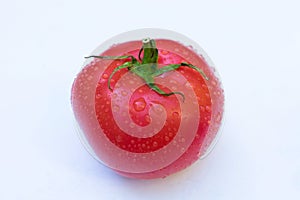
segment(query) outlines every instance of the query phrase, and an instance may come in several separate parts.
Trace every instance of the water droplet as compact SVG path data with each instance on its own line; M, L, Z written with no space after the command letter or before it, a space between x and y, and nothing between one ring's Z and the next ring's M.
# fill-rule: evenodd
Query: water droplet
M198 105L198 101L194 101L192 102L194 105Z
M186 88L190 88L191 86L189 82L186 82L185 85Z
M101 94L97 94L96 97L96 99L100 99L102 95Z
M150 115L147 114L145 117L145 121L149 123L151 122L151 119Z
M103 73L102 78L107 79L108 78L108 74L107 73Z
M141 89L138 90L139 93L143 93L144 91Z
M113 93L112 96L113 99L117 98L117 94L115 93Z
M172 84L177 84L177 81L176 81L172 79L168 82Z
M133 105L135 110L139 112L139 111L143 111L145 109L146 105L145 99L141 97L142 98L138 98L138 99L134 101Z
M130 84L134 84L134 80L130 80L129 82Z
M169 53L167 50L163 50L162 49L161 54L166 55Z
M174 118L178 118L179 117L179 113L177 112L173 112L172 115Z
M118 112L120 109L121 108L117 105L114 105L113 107L113 111Z
M159 114L161 114L163 110L162 109L160 106L155 106L154 109L155 112Z
M131 123L129 124L130 128L134 128L135 126L135 124L133 123Z
M121 86L119 82L118 82L115 84L115 88L120 88Z
M115 60L115 65L118 66L122 65L121 64L120 62L116 61ZM118 72L117 71L117 73L118 73Z
M205 110L208 112L211 112L211 107L209 106L205 106Z
M221 116L220 111L217 115L216 120L218 123L221 121Z
M127 92L126 91L122 91L121 93L123 96L127 96Z
M177 88L176 86L172 86L171 88L174 92L175 90L176 92Z
M154 146L152 147L157 147L158 145L158 144L155 140L152 145Z
M182 153L185 152L185 148L182 147L180 150Z
M117 142L121 142L122 140L122 136L118 135L116 139Z
M170 139L168 136L165 136L164 138L167 143Z

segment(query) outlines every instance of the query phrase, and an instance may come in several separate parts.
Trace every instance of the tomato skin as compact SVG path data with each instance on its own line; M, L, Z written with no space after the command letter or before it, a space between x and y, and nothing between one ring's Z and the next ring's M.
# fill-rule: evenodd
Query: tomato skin
M85 137L98 159L121 175L132 178L150 179L168 176L187 167L196 161L204 154L219 130L222 121L224 97L219 79L215 76L214 69L209 66L202 57L198 55L191 49L171 40L157 40L157 46L159 50L159 62L162 66L183 62L188 62L202 69L209 78L209 82L193 69L181 67L177 70L173 77L165 77L170 82L176 80L174 84L181 86L183 80L188 80L188 87L193 90L196 98L194 107L198 112L198 116L188 115L180 106L192 104L192 101L181 102L180 97L174 95L166 97L157 94L146 85L142 85L132 92L130 97L127 97L128 101L122 102L122 87L126 87L130 84L118 86L119 80L127 74L131 75L129 81L137 82L142 81L128 73L128 69L123 69L114 75L111 84L113 91L109 90L107 86L107 80L113 69L127 60L108 61L96 59L84 67L73 83L71 100L76 119ZM134 123L134 127L149 127L155 120L149 113L157 105L165 109L165 122L156 133L149 136L137 136L128 132L125 123L126 117L122 118L122 112L116 111L128 106L128 115ZM140 41L135 41L117 45L107 50L103 55L117 55L132 54L137 57L140 46ZM195 127L196 133L182 132L180 140L176 138L184 116L188 116L185 123ZM178 148L174 148L177 154L163 151L169 146L177 144ZM190 140L182 142L183 149L179 144L186 134ZM148 160L142 159L143 155L148 155ZM173 90L160 84L167 91ZM115 102L114 98L119 98L119 104ZM116 123L116 118L123 122ZM157 154L165 153L166 157ZM120 129L119 124L125 127ZM163 77L157 81L163 81Z

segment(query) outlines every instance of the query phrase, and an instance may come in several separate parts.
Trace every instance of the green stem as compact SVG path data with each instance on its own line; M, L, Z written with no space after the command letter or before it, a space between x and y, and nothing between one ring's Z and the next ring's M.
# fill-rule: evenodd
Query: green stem
M126 59L130 58L131 61L126 62L120 66L116 67L110 75L108 81L108 89L112 90L110 83L112 78L116 72L122 69L126 68L133 73L142 78L145 82L151 89L159 94L164 96L168 96L176 94L181 95L184 102L185 98L183 93L178 91L167 93L160 88L154 82L154 77L161 75L169 71L175 70L182 66L187 67L194 69L198 72L207 80L209 80L203 71L199 68L191 64L185 63L176 64L172 64L165 66L161 68L158 68L158 50L154 39L146 38L142 40L142 47L139 52L138 56L139 62L135 57L131 55L119 56L88 56L84 58L93 58L106 59L111 60ZM140 57L143 51L143 58Z

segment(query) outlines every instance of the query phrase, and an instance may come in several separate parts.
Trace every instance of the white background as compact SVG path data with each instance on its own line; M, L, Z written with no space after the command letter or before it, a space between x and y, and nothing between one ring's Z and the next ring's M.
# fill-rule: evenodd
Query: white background
M225 1L155 0L149 1L137 0L115 1L65 1L57 0L41 1L1 0L0 13L0 117L1 126L0 155L0 199L6 200L63 199L101 199L105 200L168 199L231 199L300 199L300 12L300 4L298 0L266 1L261 0L243 1L233 0ZM226 121L220 140L213 152L204 160L181 172L164 179L152 180L132 180L120 177L93 159L85 150L77 137L73 124L73 116L70 104L70 92L72 81L84 61L83 56L87 55L100 44L112 36L130 30L148 27L169 29L182 33L200 44L215 63L222 78L226 96Z

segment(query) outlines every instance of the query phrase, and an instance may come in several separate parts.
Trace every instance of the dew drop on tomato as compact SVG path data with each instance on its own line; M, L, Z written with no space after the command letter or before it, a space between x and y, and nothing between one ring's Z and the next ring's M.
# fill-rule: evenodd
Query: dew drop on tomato
M140 112L138 111L143 111L145 109L146 105L145 99L141 97L142 98L138 98L140 99L135 100L133 104L135 111Z

